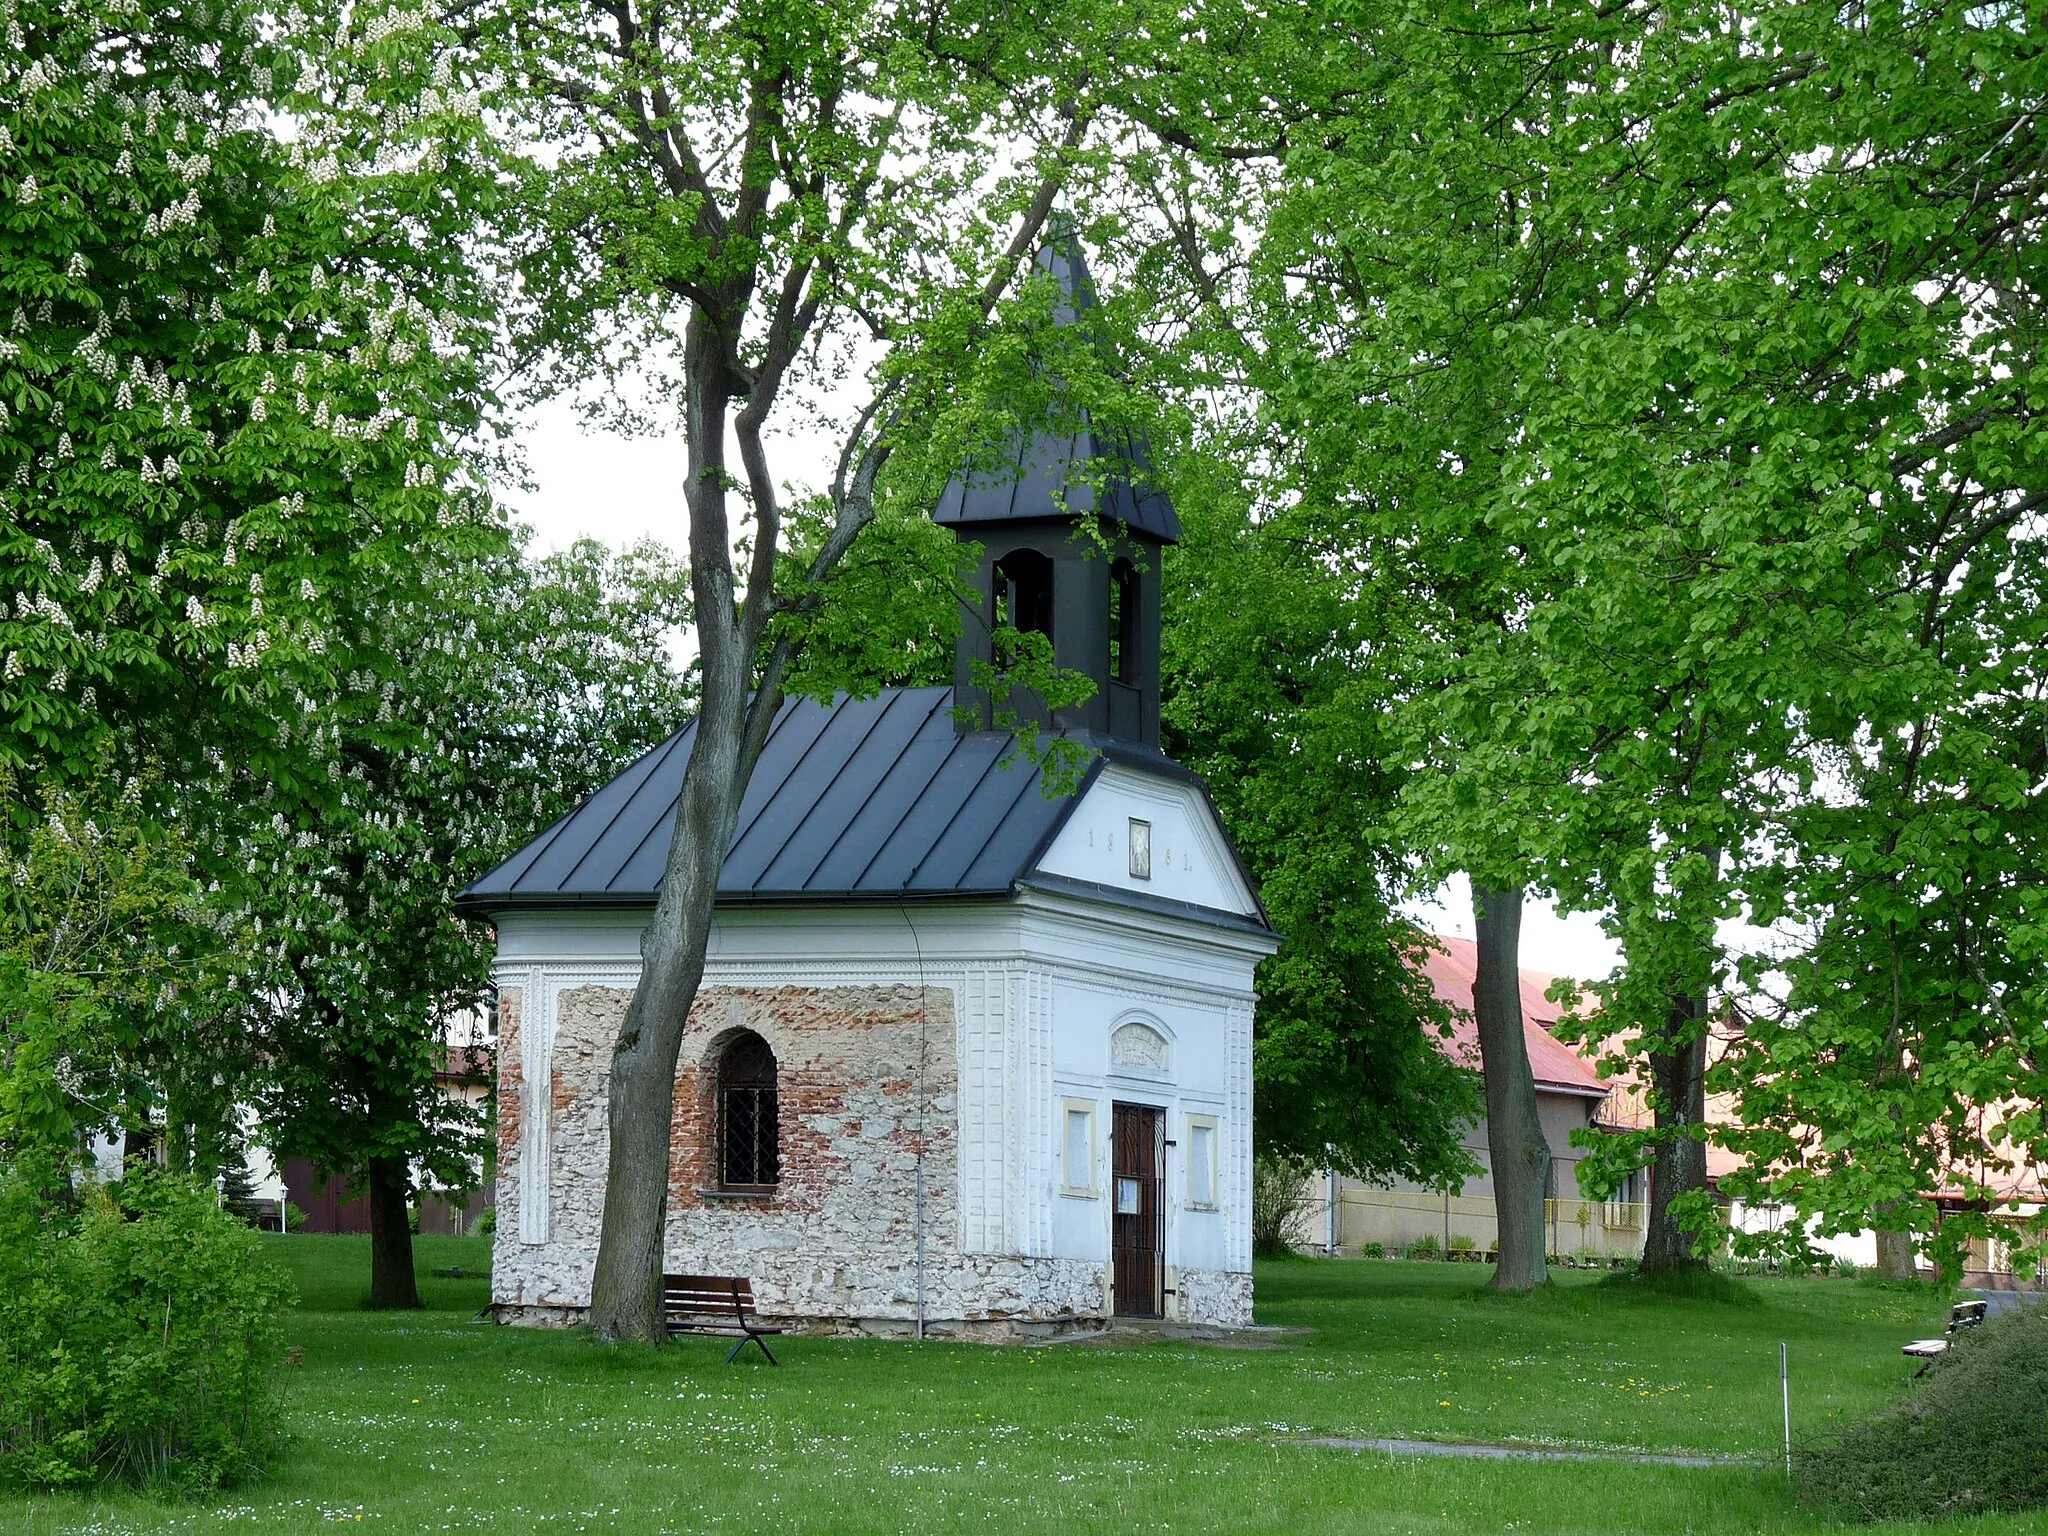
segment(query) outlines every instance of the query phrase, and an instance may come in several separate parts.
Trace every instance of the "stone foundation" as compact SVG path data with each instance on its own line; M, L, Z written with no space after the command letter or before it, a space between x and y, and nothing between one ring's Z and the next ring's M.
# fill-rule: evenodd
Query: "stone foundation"
M1177 1319L1184 1322L1233 1329L1249 1327L1253 1320L1253 1276L1246 1272L1181 1268L1177 1275Z

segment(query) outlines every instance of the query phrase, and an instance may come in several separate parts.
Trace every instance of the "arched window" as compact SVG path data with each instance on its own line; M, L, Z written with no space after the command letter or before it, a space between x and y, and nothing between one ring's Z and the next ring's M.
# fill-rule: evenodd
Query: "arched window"
M728 1188L771 1189L779 1180L777 1069L773 1053L763 1038L751 1032L741 1032L728 1043L719 1062L717 1092L720 1184Z
M1109 674L1114 681L1135 686L1138 679L1138 647L1139 597L1137 569L1129 559L1118 558L1111 563L1109 590Z
M995 566L992 614L994 627L1039 633L1053 638L1053 561L1038 550L1019 549L1002 558Z

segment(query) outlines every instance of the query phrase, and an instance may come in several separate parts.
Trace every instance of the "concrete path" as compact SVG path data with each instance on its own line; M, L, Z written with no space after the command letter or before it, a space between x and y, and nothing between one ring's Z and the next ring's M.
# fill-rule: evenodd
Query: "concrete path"
M1996 1317L2023 1305L2038 1304L2043 1300L2043 1292L2022 1292L1998 1290L1976 1290L1968 1293L1988 1302L1987 1317Z
M1696 1456L1619 1452L1605 1452L1400 1439L1353 1439L1333 1437L1306 1437L1294 1443L1334 1450L1455 1458L1565 1462L1608 1461L1699 1468L1754 1466L1762 1464L1754 1458L1735 1456Z

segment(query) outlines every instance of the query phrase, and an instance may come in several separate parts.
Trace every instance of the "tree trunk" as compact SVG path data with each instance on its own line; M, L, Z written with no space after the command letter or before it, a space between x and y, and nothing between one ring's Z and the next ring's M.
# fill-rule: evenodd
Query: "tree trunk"
M1917 1278L1917 1260L1912 1234L1907 1231L1892 1231L1881 1228L1876 1232L1876 1265L1878 1273L1888 1279L1911 1280Z
M660 1297L675 1085L682 1036L701 981L720 874L758 746L748 728L763 723L765 711L749 716L749 694L755 656L736 606L730 563L700 555L727 547L724 454L728 394L701 317L693 319L686 344L691 572L700 657L700 706L657 907L641 941L642 973L614 1045L608 1092L609 1153L605 1199L589 1321L599 1338L666 1344Z
M1705 1123L1705 1083L1708 998L1703 995L1675 999L1666 1027L1665 1049L1648 1052L1657 1137L1651 1175L1651 1195L1641 1271L1651 1273L1704 1269L1706 1260L1695 1253L1694 1235L1679 1225L1673 1206L1683 1197L1707 1189L1706 1147L1699 1130Z
M410 1173L404 1158L372 1158L367 1166L371 1232L371 1288L369 1306L379 1309L418 1308L421 1304L417 1289L410 1221Z
M1484 1078L1488 1145L1498 1222L1498 1261L1489 1289L1524 1292L1547 1283L1544 1207L1551 1159L1542 1125L1524 1029L1519 980L1519 930L1523 899L1521 890L1488 890L1473 882L1477 945L1474 1008Z

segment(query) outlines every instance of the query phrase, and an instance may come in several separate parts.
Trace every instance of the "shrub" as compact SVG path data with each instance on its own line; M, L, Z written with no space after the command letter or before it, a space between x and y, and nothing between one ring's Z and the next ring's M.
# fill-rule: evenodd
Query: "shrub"
M112 1481L188 1494L233 1485L265 1469L281 1444L281 1310L290 1297L290 1281L263 1253L257 1235L220 1207L214 1189L199 1180L138 1174L115 1186L91 1189L70 1209L37 1201L19 1188L0 1192L0 1480L38 1488Z
M1376 1241L1362 1244L1359 1250L1359 1257L1366 1259L1384 1259L1386 1255L1386 1246Z
M1850 1514L1867 1521L2048 1508L2048 1305L2035 1304L1960 1334L1900 1404L1801 1453L1796 1461L1798 1490L1808 1502Z
M1476 1248L1475 1240L1467 1234L1460 1233L1452 1235L1449 1241L1449 1252L1452 1257L1461 1260L1469 1260L1475 1256Z
M1408 1244L1404 1252L1405 1257L1412 1260L1433 1260L1441 1257L1442 1249L1439 1240L1434 1234L1425 1234Z
M1310 1205L1310 1168L1303 1162L1272 1154L1261 1154L1254 1159L1252 1193L1252 1234L1254 1255L1264 1258L1289 1257L1294 1253L1290 1235Z

